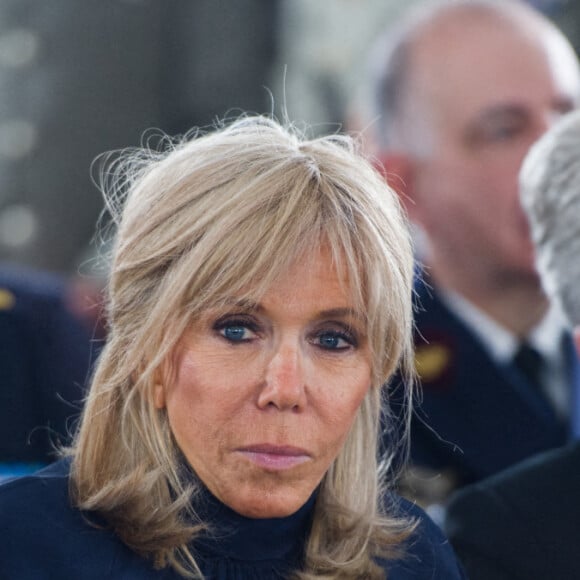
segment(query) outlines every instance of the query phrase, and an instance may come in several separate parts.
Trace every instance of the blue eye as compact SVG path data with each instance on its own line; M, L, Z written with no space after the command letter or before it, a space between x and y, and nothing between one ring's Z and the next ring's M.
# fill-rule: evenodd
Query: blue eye
M344 333L338 332L325 332L318 335L316 339L317 345L323 349L328 350L346 350L354 345L354 340L349 336Z
M214 330L218 332L224 339L231 343L241 343L248 342L256 338L256 334L258 331L256 323L252 320L241 319L237 317L233 319L222 319L217 321L213 326Z
M222 335L227 339L233 342L240 342L246 339L247 328L240 326L227 326L222 329Z

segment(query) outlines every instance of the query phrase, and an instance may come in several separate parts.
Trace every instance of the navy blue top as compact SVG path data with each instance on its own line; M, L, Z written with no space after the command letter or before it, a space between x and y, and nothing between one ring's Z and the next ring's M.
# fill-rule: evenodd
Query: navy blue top
M445 470L452 472L458 487L482 480L542 451L564 445L571 434L571 427L565 424L554 412L551 405L512 364L500 365L493 360L487 350L466 324L451 311L430 281L419 278L415 286L415 298L417 306L415 346L422 388L422 399L413 418L411 442L411 456L414 464L438 471ZM568 370L571 388L580 391L580 365L573 351L571 336L563 337L561 348L568 358Z
M89 331L69 309L67 303L67 281L59 276L33 270L9 267L0 263L0 292L3 298L0 302L0 476L30 472L55 460L54 447L69 443L68 434L74 431L74 422L80 413L81 404L86 392L84 387L97 346L91 339Z
M130 550L111 531L91 526L80 511L71 506L68 491L68 468L66 462L59 462L35 474L10 481L0 486L0 578L24 580L102 580L106 579L141 580L157 579L176 580L180 577L172 569L155 570L150 562ZM296 513L287 518L258 520L242 517L214 498L204 504L202 515L213 523L214 535L207 535L193 546L196 557L207 580L269 580L287 577L290 571L300 566L304 542L310 526L314 502L313 497ZM451 547L440 531L422 511L404 500L400 500L401 514L419 518L420 525L406 546L405 559L384 564L390 580L452 580L465 578L458 565Z

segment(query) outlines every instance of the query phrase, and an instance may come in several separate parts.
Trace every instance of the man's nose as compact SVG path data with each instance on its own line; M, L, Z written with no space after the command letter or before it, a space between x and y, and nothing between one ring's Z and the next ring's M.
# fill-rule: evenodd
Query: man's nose
M303 354L299 344L281 344L273 354L267 364L264 381L258 400L258 404L260 408L272 407L281 410L298 410L304 407L306 398Z

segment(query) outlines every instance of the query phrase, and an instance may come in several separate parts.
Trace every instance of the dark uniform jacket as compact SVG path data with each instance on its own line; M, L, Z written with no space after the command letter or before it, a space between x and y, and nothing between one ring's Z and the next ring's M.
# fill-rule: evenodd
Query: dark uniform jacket
M460 485L481 480L539 452L565 444L570 437L570 427L559 420L548 401L511 365L499 366L469 329L443 302L435 290L420 280L416 286L418 308L416 314L416 358L422 386L422 402L412 427L412 459L415 464L438 470L446 469L452 472ZM570 355L571 375L577 374L578 364L571 341L563 346Z
M91 344L88 330L69 311L65 304L65 283L61 278L43 273L4 268L0 269L0 476L14 467L46 463L54 459L53 445L65 442L68 431L73 427L72 420L79 414L91 358Z
M472 580L514 580L579 579L580 573L580 443L568 447L544 453L485 481L461 490L449 506L446 527L449 535Z

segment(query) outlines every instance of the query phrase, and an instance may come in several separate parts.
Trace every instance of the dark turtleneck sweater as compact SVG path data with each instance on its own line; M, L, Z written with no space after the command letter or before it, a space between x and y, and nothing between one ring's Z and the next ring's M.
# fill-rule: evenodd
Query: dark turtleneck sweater
M110 531L90 525L84 514L71 506L68 491L68 465L66 461L57 463L33 475L13 480L0 486L0 578L11 580L98 580L112 579L131 580L176 580L180 577L172 569L155 570L150 562L131 551ZM285 578L302 563L304 543L310 528L314 505L314 496L294 515L284 518L256 520L241 516L221 503L207 492L200 514L212 524L212 533L205 535L193 545L195 555L207 580L272 580ZM389 580L454 580L464 578L449 545L439 530L421 510L401 499L400 506L401 514L418 518L421 522L406 546L406 556L401 561L384 563Z

